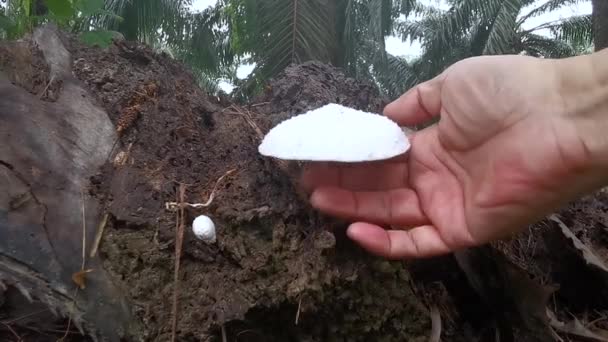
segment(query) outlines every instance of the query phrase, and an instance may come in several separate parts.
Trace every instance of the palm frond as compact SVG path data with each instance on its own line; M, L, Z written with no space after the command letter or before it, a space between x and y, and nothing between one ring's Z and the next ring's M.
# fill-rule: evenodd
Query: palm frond
M484 55L491 54L503 54L512 52L513 40L515 36L516 22L517 17L523 5L522 0L504 0L492 18L487 28L488 32L487 38L480 53Z
M535 34L525 34L522 38L523 51L528 55L536 57L560 58L573 56L577 54L577 50L572 45L565 41L550 38Z
M246 17L253 13L257 15L258 25L247 27L250 31L241 37L243 50L249 50L254 57L256 64L260 67L257 73L260 77L271 77L292 63L299 63L309 60L317 60L325 62L329 62L331 58L331 49L333 41L333 30L328 27L333 24L330 20L327 9L328 4L326 0L268 0L248 1L238 0L239 12L237 14L241 17Z
M199 13L188 13L183 18L183 25L179 28L180 34L165 35L164 44L172 48L177 58L194 68L202 72L209 73L214 73L218 71L223 67L230 65L234 60L234 55L230 47L229 32L220 28L217 24L222 22L222 9L218 7L213 7Z
M388 70L381 70L375 69L373 77L383 93L392 98L397 97L408 89L416 85L421 81L418 77L418 72L415 67L417 62L410 63L404 58L399 57L387 54L387 58Z
M531 18L539 16L547 13L552 12L563 7L579 3L589 1L587 0L549 0L541 5L533 9L525 15L518 20L518 24L520 24ZM536 1L527 1L533 3Z
M115 30L123 34L127 40L137 40L151 44L157 43L167 36L173 36L183 34L180 31L184 24L184 15L189 2L186 0L106 0L106 10L110 13L116 14L123 19L118 19L116 16L108 15L101 16L98 20L98 25L108 29Z
M437 8L431 5L424 4L418 0L404 0L398 1L394 1L394 10L397 15L402 14L407 18L411 15L423 16L427 13L437 10Z
M552 33L557 40L563 40L577 46L588 46L593 43L594 35L593 24L591 15L579 15L567 18L558 23L551 25L547 27Z

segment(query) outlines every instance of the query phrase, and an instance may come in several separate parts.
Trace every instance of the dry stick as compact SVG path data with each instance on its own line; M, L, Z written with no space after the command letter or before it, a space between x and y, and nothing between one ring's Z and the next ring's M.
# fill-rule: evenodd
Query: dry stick
M253 104L252 103L251 107L263 106L262 105L270 104L272 102L266 101L268 102L264 102Z
M171 341L174 342L176 338L178 301L179 279L179 270L181 257L184 232L184 206L179 204L179 210L177 211L176 226L176 234L175 257L174 284L173 301L173 305L172 309L173 313L172 322L172 328ZM180 184L178 197L177 199L180 204L184 202L185 192L185 188L184 184Z
M96 256L102 238L104 233L107 222L110 213L106 213L103 218L98 227L96 234L91 251L90 252L90 257L92 258Z
M81 190L82 202L82 224L83 222L82 229L82 255L81 270L79 271L84 271L85 266L86 262L86 224L85 205L84 192L85 191Z
M0 324L4 325L13 335L17 340L19 342L23 341L23 340L17 333L10 325L3 322L0 322Z
M120 140L120 134L119 132L111 148L106 157L106 162L108 162L109 161L116 146Z
M0 321L1 324L12 324L21 320L49 311L49 309L44 309L20 316L16 318L5 321Z
M49 81L43 90L39 97L41 99L46 93L49 87L53 81L55 76L54 74L53 77L52 75Z
M298 325L299 319L300 314L301 310L302 297L300 294L299 303L298 301L298 306L295 321L295 325Z

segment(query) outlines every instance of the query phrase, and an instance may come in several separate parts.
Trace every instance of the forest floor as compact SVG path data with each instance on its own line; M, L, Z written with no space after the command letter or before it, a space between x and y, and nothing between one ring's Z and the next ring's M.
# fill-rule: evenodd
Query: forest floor
M498 333L501 341L546 341L556 339L608 341L603 330L608 330L608 193L604 190L575 201L513 239L443 257L410 261L387 261L366 254L344 236L345 223L312 211L297 190L297 164L287 169L256 152L261 138L272 126L289 117L331 102L378 113L387 102L372 85L349 78L336 68L313 62L291 66L267 85L265 92L247 104L237 104L201 91L188 70L167 56L135 43L119 41L104 49L81 44L76 38L63 35L62 40L70 55L72 73L116 127L119 139L106 163L88 178L87 195L100 206L96 219L103 228L97 257L133 315L126 341L170 341L174 333L177 341L439 341L432 336L441 333L441 341L493 341ZM64 335L67 320L50 314L39 301L29 304L15 287L9 283L0 289L0 336L1 340L50 341ZM3 42L0 46L0 69L16 85L52 103L63 86L48 76L49 67L33 43L25 50ZM210 215L217 227L217 244L207 244L193 237L191 221L198 215ZM172 207L171 203L205 203L212 197L211 205L202 208ZM54 242L79 245L79 237ZM85 340L75 331L68 331L72 341ZM17 61L17 53L30 55Z

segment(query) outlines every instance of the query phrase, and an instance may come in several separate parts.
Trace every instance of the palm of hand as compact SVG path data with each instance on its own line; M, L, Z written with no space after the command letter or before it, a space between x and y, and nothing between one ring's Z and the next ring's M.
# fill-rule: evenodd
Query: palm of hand
M313 166L303 176L308 188L317 188L310 199L313 205L326 212L359 221L349 227L348 236L373 253L391 258L432 256L484 243L523 229L526 223L559 204L561 179L583 164L584 147L565 123L557 115L547 120L551 107L535 108L534 102L548 104L552 99L542 98L554 94L545 84L532 87L541 91L524 93L518 88L525 82L536 82L528 78L530 72L545 73L529 60L516 57L510 61L499 60L513 57L501 57L492 59L471 60L455 65L439 77L416 88L386 108L386 113L400 124L413 124L441 113L440 122L413 135L412 148L405 159L363 165L332 167ZM504 68L505 62L522 64ZM386 231L381 225L398 228Z

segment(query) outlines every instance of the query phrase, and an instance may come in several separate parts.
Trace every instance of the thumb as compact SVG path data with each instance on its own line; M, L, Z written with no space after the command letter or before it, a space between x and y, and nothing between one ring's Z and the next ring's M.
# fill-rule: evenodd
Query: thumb
M386 106L384 110L385 115L400 125L404 126L420 124L424 123L439 115L441 108L441 91L445 76L443 73L428 81L422 83L409 90L397 99Z

